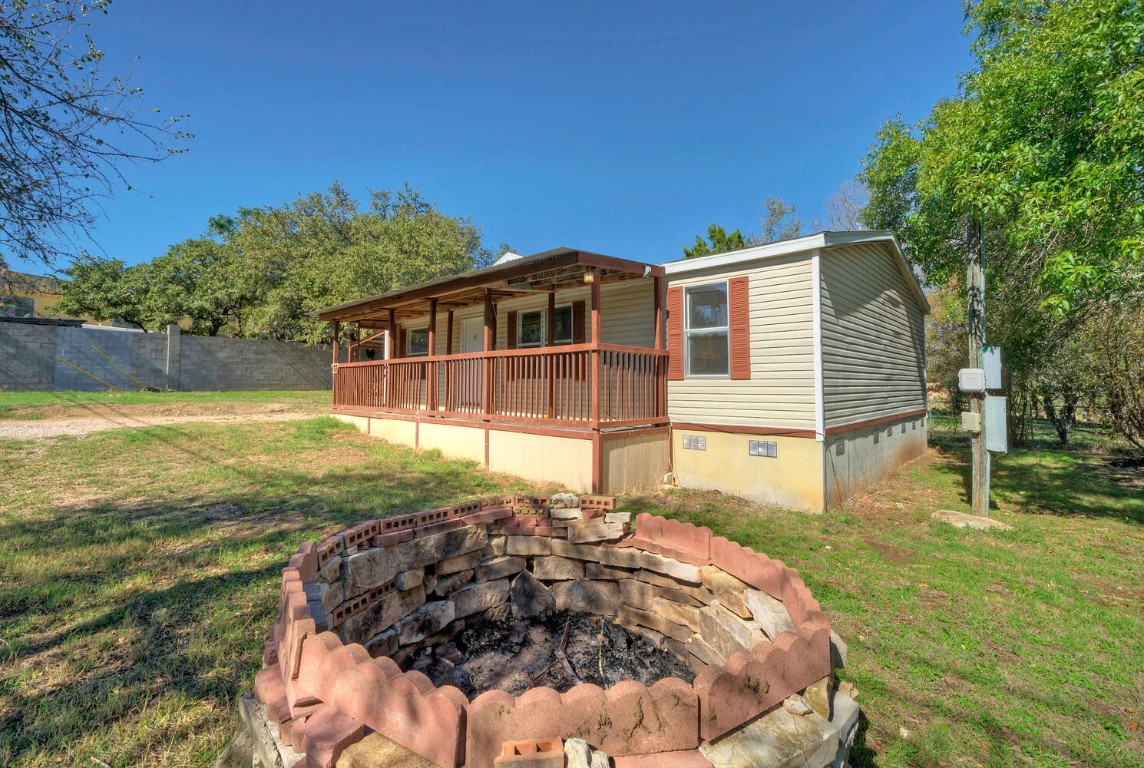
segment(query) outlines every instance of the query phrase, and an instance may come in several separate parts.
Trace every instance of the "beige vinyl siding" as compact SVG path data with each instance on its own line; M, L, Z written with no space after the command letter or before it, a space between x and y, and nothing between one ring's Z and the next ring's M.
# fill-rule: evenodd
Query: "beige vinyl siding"
M845 425L925 407L924 314L891 253L879 243L823 250L820 263L822 322L823 390L826 427Z
M604 283L601 287L601 342L611 344L644 347L654 347L655 314L654 309L654 281L650 278L611 283ZM590 303L590 295L584 299Z
M811 262L809 252L735 267L715 267L701 272L669 276L669 287L685 287L744 275L749 277L751 348L751 378L747 380L692 378L668 382L668 406L670 419L680 422L814 430L814 366Z

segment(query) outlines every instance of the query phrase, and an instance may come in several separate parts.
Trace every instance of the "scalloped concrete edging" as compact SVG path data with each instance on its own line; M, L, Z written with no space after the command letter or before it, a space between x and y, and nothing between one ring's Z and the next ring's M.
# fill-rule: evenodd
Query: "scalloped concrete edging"
M305 542L283 570L278 610L253 689L269 723L277 724L277 738L311 766L333 767L344 749L373 731L443 768L507 766L501 745L511 741L580 738L613 757L616 766L712 765L705 755L721 740L743 738L744 727L801 691L823 719L833 712L830 626L796 570L691 524L640 514L631 534L626 513L615 513L612 498L587 496L553 507L545 497L496 496L417 514L363 522L318 542ZM648 686L629 680L605 690L585 683L563 692L537 687L518 696L491 690L470 700L455 686L436 686L419 671L402 672L395 658L449 637L471 616L508 609L510 576L525 570L550 586L558 608L603 615L639 633L696 668L694 684L670 677ZM853 730L848 715L835 742Z

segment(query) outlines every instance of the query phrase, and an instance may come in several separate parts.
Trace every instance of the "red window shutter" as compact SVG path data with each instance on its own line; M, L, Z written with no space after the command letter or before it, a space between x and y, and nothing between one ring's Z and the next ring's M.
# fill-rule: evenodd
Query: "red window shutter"
M407 330L404 328L400 328L398 332L398 349L395 357L402 358L408 356L407 341Z
M506 332L508 349L517 349L517 311L509 311L507 314L507 325Z
M738 380L751 378L750 324L749 311L749 278L744 276L730 279L728 288L729 324L730 378Z
M667 321L667 346L669 355L668 364L668 381L684 380L684 326L683 289L679 287L672 287L667 290L666 299Z
M572 331L573 335L572 344L583 344L586 340L585 321L586 323L586 306L584 301L577 301L572 303Z

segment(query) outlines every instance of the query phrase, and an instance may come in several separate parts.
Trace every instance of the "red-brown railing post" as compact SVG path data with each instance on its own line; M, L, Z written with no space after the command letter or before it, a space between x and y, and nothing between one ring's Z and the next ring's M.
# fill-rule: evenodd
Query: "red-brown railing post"
M590 390L591 394L591 417L594 428L598 429L600 424L601 369L600 350L600 286L602 271L597 267L592 267L589 273L591 277L591 303L592 381Z
M446 361L444 371L445 401L445 410L449 411L453 409L451 392L452 388L451 381L451 375L452 367ZM448 310L446 321L447 325L446 336L446 356L451 356L453 353L453 310Z
M555 414L555 394L556 390L555 379L555 358L550 352L546 356L546 363L545 368L547 379L547 406L546 413L548 418L553 418ZM549 291L547 299L547 323L546 344L550 351L555 343L555 314L556 310L555 297L555 292Z
M436 356L436 331L437 297L429 298L428 345L428 360L426 364L426 411L435 411L437 407L438 390Z
M492 294L491 289L486 288L484 295L484 308L483 351L487 353L492 350L495 345L493 334L494 311L492 301ZM483 375L482 400L483 412L487 414L492 413L493 405L493 375L495 370L493 358L485 356L483 364Z

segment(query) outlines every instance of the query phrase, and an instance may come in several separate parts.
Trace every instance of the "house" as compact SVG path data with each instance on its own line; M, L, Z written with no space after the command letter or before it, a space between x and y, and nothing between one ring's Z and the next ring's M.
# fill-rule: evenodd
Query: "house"
M667 475L683 487L715 489L782 506L827 510L925 450L927 433L923 319L929 307L891 232L826 232L787 241L694 259L654 265L562 248L322 310L319 319L358 325L360 336L387 339L384 359L344 362L335 362L333 413L375 436L474 460L493 470L595 492L612 494L657 487Z
M7 269L0 269L0 317L32 318L37 317L58 317L50 310L61 298L60 282L55 278L12 271Z
M62 281L57 278L13 271L8 269L0 269L0 318L34 318L58 320L80 320L82 325L106 327L123 330L140 328L135 324L116 319L108 320L97 320L89 316L67 317L56 307L63 298ZM189 321L179 323L185 328L189 327Z

